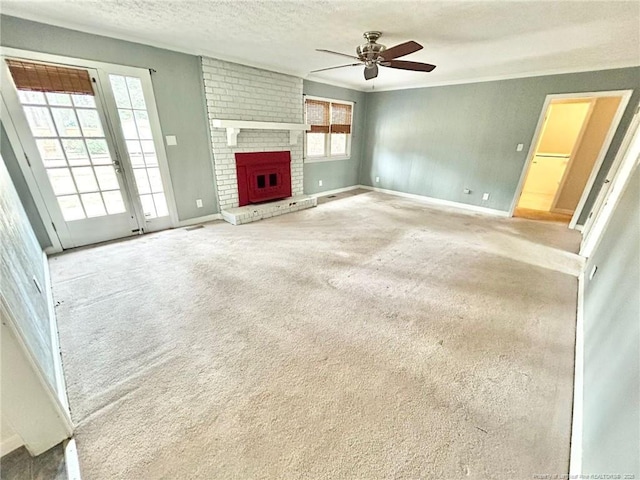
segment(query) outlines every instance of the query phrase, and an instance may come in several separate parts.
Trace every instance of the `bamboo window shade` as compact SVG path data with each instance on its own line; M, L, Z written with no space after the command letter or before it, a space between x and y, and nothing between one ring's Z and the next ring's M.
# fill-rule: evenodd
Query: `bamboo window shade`
M30 62L19 60L7 59L6 61L17 89L44 92L77 94L94 95L92 84L88 71L79 69Z
M352 106L348 104L332 103L331 106L331 124L330 129L331 133L346 134L351 134Z
M325 101L306 99L306 123L310 124L311 126L310 132L315 133L330 133L330 103Z

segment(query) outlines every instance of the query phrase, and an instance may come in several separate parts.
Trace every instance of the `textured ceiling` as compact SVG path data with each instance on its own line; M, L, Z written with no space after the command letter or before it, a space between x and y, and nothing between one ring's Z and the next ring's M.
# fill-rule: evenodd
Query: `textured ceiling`
M315 1L189 1L100 0L13 1L2 0L2 13L61 26L191 53L210 56L363 90L381 90L575 71L595 70L640 64L640 1L610 1L483 1L479 2L435 1ZM378 41L389 47L411 39L424 45L424 49L402 59L434 63L438 67L433 73L415 73L383 68L375 81L364 82L362 67L346 68L309 75L311 70L349 63L348 59L314 51L318 47L354 54L356 46L363 42L362 33L368 30L381 30L384 36Z

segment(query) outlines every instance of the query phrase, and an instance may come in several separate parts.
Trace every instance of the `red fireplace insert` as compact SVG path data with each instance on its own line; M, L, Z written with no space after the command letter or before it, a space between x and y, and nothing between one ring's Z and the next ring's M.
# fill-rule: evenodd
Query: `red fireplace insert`
M290 167L291 157L289 151L280 151L278 152L267 152L235 153L239 199L239 206L286 198L291 196L291 172Z

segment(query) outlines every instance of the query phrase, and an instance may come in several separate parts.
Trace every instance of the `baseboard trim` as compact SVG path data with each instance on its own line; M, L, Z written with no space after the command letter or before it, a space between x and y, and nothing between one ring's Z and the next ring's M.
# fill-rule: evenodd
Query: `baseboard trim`
M205 223L217 220L224 220L221 214L217 213L199 217L196 217L178 222L177 227L182 227L189 226L197 224Z
M575 352L575 364L572 421L570 452L569 474L571 478L580 478L582 471L582 448L583 426L583 401L584 379L584 291L585 275L584 269L578 278L578 295Z
M67 416L68 423L73 426L71 418L66 385L63 368L56 313L52 289L52 285L47 255L43 252L43 266L45 278L45 286L49 315L49 325L51 336L52 351L54 356L53 360L56 384L56 392L59 400Z
M79 461L75 440L76 439L72 438L64 442L63 447L64 445L65 466L68 480L81 480L80 466Z
M386 189L364 185L359 185L360 188L387 194L408 198L424 202L435 205L452 207L496 216L509 217L510 215L508 211L499 210L490 208L466 204L432 197Z
M24 445L24 443L19 435L15 434L7 438L0 443L0 457L4 456L19 448Z
M361 186L359 185L354 185L350 186L331 190L308 194L311 196L316 198L343 193L348 191L355 190L361 188Z

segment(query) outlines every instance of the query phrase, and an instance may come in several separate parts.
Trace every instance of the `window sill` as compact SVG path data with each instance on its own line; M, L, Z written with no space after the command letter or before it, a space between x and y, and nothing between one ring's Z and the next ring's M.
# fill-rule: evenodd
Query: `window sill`
M331 157L308 157L304 158L304 163L317 163L335 161L349 160L352 158L349 156L333 156Z

